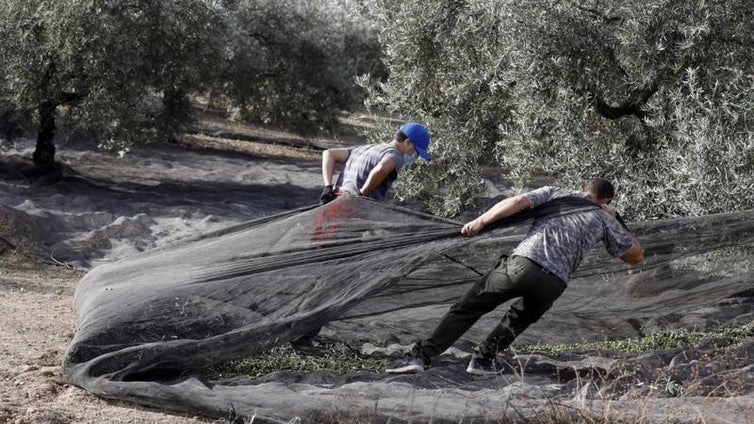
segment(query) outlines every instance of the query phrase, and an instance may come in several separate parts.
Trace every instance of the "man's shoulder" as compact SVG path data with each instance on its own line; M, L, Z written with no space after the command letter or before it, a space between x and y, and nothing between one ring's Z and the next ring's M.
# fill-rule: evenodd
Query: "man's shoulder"
M543 186L533 190L521 194L531 203L532 207L535 207L556 199L573 195L578 195L579 193L575 191L561 188L560 187L548 185L549 186Z
M396 146L392 144L388 143L383 143L385 144L378 144L374 145L379 151L387 153L400 153Z
M554 186L548 186L552 193L554 198L569 197L569 196L578 197L583 197L582 193L576 190Z
M578 195L580 191L577 191L553 185L546 185L527 191L522 194L537 193L547 193L556 195L560 197L568 195Z
M391 144L387 143L382 143L380 144L368 144L357 146L350 148L352 152L367 152L379 154L392 153L392 152L399 153L397 148Z

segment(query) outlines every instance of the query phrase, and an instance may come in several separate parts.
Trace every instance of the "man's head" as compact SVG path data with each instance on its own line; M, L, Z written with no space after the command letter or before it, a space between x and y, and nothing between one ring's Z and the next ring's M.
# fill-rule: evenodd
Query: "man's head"
M424 126L415 122L407 122L406 124L402 125L394 138L396 141L401 142L407 139L411 144L412 149L416 151L417 154L426 160L429 161L431 157L427 151L430 141L430 135Z
M584 187L582 188L582 192L585 192L589 194L595 202L601 205L610 203L615 194L613 185L608 181L601 178L595 177Z

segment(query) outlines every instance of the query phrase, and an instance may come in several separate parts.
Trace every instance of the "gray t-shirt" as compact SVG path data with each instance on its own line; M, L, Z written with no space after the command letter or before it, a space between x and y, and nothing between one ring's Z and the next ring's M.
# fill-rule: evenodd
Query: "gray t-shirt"
M395 162L396 168L383 182L372 190L367 196L376 200L384 200L388 191L397 177L399 171L403 164L403 158L398 149L391 144L381 144L377 145L366 145L354 147L349 149L349 156L339 177L335 187L355 194L364 184L372 170L384 157L389 155Z
M602 209L595 209L536 219L525 238L514 250L513 255L523 256L530 259L565 282L569 281L571 273L575 271L588 251L601 239L610 255L617 257L623 255L633 245L633 239L618 222L617 220ZM531 203L532 208L554 199L569 196L587 197L585 193L550 186L546 186L523 194Z

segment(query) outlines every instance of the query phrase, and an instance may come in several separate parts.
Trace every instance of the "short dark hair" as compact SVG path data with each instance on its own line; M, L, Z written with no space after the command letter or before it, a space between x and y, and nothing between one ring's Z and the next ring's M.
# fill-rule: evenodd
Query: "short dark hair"
M398 130L395 134L393 138L396 141L401 142L409 138L408 137L408 136L400 130Z
M595 194L601 199L612 199L615 193L613 185L608 181L599 177L595 177L588 183L587 187L587 191Z

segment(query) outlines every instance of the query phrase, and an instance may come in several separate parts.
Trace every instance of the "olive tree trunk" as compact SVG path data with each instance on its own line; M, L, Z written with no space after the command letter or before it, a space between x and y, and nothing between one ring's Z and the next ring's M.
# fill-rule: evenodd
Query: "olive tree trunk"
M54 136L56 131L55 118L57 103L49 101L40 104L38 111L39 113L39 127L36 146L33 156L33 161L35 165L51 165L55 163L55 153L56 149L54 143Z

